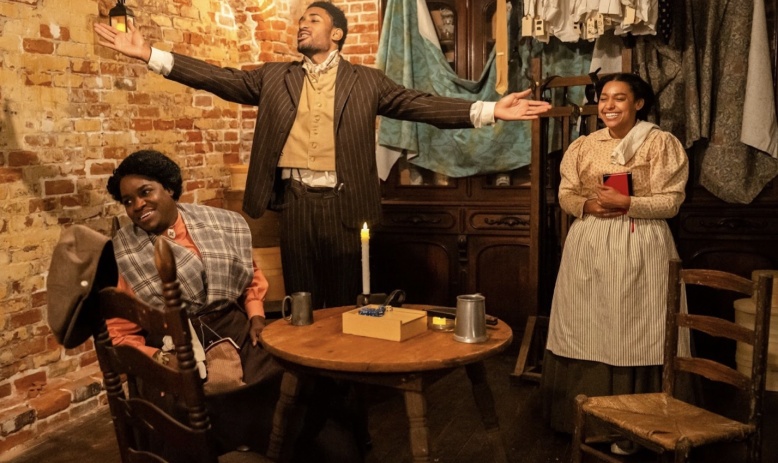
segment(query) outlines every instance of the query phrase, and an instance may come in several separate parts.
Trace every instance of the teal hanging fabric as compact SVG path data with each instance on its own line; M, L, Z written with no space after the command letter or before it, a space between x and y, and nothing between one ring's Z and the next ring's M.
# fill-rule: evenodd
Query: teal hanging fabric
M530 164L530 122L498 122L493 126L476 129L464 129L442 130L427 124L399 121L387 118L381 118L378 140L379 145L407 153L413 164L453 177L463 177L478 174L508 171ZM377 67L398 83L407 87L435 94L472 100L497 101L500 97L495 90L496 76L493 51L482 75L478 81L469 81L458 77L451 68L437 43L423 37L419 30L419 15L417 7L429 18L429 14L423 0L388 0L377 60Z

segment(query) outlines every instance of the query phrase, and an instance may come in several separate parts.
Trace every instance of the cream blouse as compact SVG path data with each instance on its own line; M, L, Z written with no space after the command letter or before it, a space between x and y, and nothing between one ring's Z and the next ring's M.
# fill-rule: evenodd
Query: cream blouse
M584 204L587 200L596 197L597 186L602 184L603 173L632 172L633 194L627 215L634 218L655 219L665 219L675 216L685 198L685 187L688 176L688 160L686 153L678 139L669 133L658 129L650 132L645 141L631 160L623 166L611 162L611 153L621 140L610 137L607 127L589 135L580 137L574 141L564 155L560 167L561 181L559 189L559 199L562 209L569 214L579 218L583 217Z

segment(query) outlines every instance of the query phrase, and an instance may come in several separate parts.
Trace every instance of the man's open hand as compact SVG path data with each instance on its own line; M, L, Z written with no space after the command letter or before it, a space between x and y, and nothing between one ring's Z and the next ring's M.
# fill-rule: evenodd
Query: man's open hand
M521 92L512 93L503 97L495 104L494 113L495 120L502 120L511 121L536 119L539 115L544 113L550 109L551 105L547 102L543 101L529 100L526 98L531 95L531 90L528 89Z
M151 47L146 42L139 30L134 26L134 22L128 22L128 32L122 32L107 24L99 23L94 23L94 29L99 37L98 42L99 44L120 52L126 56L136 58L148 62L151 55Z

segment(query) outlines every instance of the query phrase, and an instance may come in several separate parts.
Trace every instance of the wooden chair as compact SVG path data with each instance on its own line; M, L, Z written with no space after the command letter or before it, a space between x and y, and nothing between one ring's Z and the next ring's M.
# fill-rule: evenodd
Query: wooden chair
M218 457L204 402L203 384L196 367L186 313L181 304L181 294L172 252L166 239L157 239L155 246L155 263L163 283L164 308L153 308L113 287L102 289L99 293L100 315L94 323L95 346L107 393L108 400L123 463L150 462L212 463L221 462L269 462L261 455L249 452L232 452ZM105 319L118 317L134 322L151 334L172 336L178 368L164 366L133 347L112 344L106 325ZM170 404L161 404L149 397L165 397Z
M576 420L573 441L573 462L581 462L583 452L595 456L605 461L614 462L622 461L596 449L586 443L584 423L600 423L610 430L660 454L666 461L673 452L676 462L687 461L692 448L714 443L747 440L747 456L750 463L760 462L762 408L765 385L772 277L764 275L756 282L730 273L713 270L682 270L680 260L672 260L669 265L668 302L662 393L592 397L580 395L576 398ZM676 372L686 372L731 385L743 391L748 397L748 421L744 422L729 419L674 398ZM697 285L731 291L755 297L756 319L753 329L716 317L680 313L683 284ZM731 368L708 359L679 356L677 346L679 328L687 328L754 346L751 378Z

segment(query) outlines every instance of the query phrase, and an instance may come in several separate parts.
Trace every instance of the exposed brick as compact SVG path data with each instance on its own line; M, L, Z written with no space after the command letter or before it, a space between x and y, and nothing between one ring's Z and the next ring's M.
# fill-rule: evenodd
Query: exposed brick
M31 307L41 307L47 304L47 291L40 291L32 293L31 298Z
M202 132L198 131L190 131L185 133L184 138L185 136L185 141L190 142L199 142L203 140L203 136Z
M7 326L6 324L6 329L15 329L24 326L28 325L32 325L41 321L43 317L42 316L42 311L39 309L30 310L13 314L9 318Z
M111 106L106 103L95 103L97 104L92 104L87 107L85 115L89 117L99 117L108 115L111 111Z
M154 120L153 126L155 130L165 131L168 130L172 130L174 127L174 121L170 120Z
M111 175L116 166L113 162L98 162L90 164L89 173L91 175Z
M100 103L100 93L97 91L89 89L77 89L69 94L70 101L76 102L95 103Z
M59 198L60 204L63 208L73 208L84 205L79 196L75 195L68 195L66 196L62 196Z
M74 130L78 132L96 132L101 130L102 126L102 121L98 119L80 119L75 121L74 126Z
M153 129L153 121L150 119L135 119L131 121L130 128L137 131L149 131Z
M128 153L126 147L105 147L103 150L103 154L105 158L112 159L123 159Z
M155 106L143 106L138 108L137 116L141 118L145 118L156 119L160 117L160 108Z
M11 395L13 390L11 384L9 383L2 383L4 384L0 384L0 399L7 397Z
M68 41L70 38L70 33L68 28L56 26L52 29L49 24L40 24L40 33L41 37L51 39L57 39L63 41Z
M213 98L209 95L195 95L193 103L195 107L213 107Z
M39 161L37 153L30 151L13 151L8 154L8 167L20 167L33 165L38 164Z
M39 135L25 135L24 138L25 143L31 146L42 147L47 147L47 148L56 146L56 135L50 134L41 134Z
M137 83L135 79L128 78L116 78L114 81L114 87L118 90L124 90L133 91L137 90Z
M109 75L122 76L126 74L126 68L124 64L115 62L100 62L100 73L104 75Z
M40 24L40 37L50 39L54 38L50 29L48 25L44 24Z
M63 180L52 180L44 182L44 193L47 195L57 195L73 193L76 189L72 180Z
M175 121L175 125L176 129L180 129L189 130L193 128L194 126L194 120L190 118L182 118Z
M63 386L62 389L68 391L72 396L72 403L79 403L96 396L102 391L102 383L90 377L85 377L74 380L74 381Z
M71 402L71 395L69 391L57 390L49 390L51 391L46 391L40 396L29 401L30 406L36 411L37 419L42 419L64 410L68 408Z
M46 383L47 377L45 371L40 371L24 376L21 378L14 381L14 386L18 392L26 392L30 388L36 383Z
M98 62L85 60L73 60L71 63L70 70L75 73L80 74L87 74L94 75L98 74L100 69L100 65Z
M136 92L132 92L127 95L127 101L129 104L146 105L151 104L151 95L147 93Z
M79 357L79 364L82 368L85 367L97 364L98 360L97 356L96 351L93 350L84 354Z
M35 437L35 433L29 429L24 430L5 437L4 439L0 439L0 454L2 454L33 439Z
M22 179L22 173L21 169L10 168L0 167L0 183L8 183L18 181Z
M22 405L0 412L0 436L5 437L16 432L35 421L36 417L34 409L26 405Z
M196 180L198 181L193 181L185 182L184 185L186 191L191 191L199 189L204 187L205 183L201 180Z
M223 156L223 163L226 165L236 164L240 164L241 163L239 154L234 153L228 153Z
M48 40L38 39L24 38L22 42L23 47L24 51L29 53L48 54L52 54L54 51L54 44Z
M99 398L96 398L77 404L72 405L69 410L72 418L76 418L87 415L95 410L100 404Z

